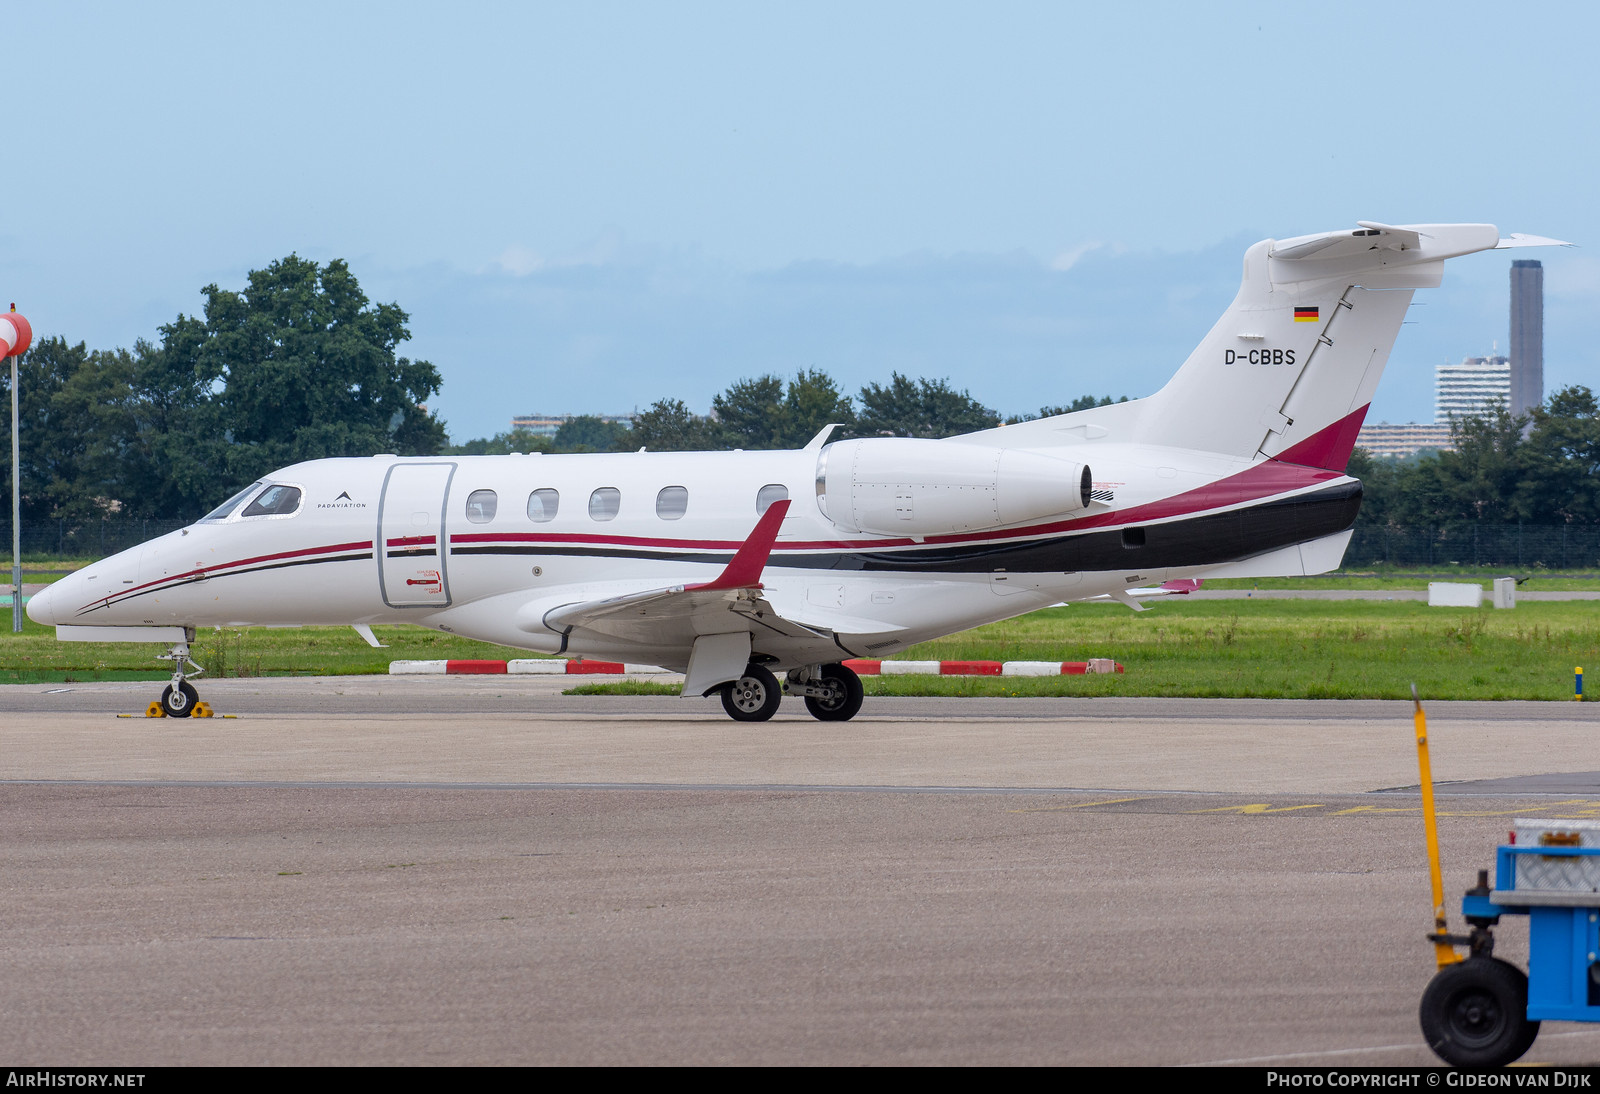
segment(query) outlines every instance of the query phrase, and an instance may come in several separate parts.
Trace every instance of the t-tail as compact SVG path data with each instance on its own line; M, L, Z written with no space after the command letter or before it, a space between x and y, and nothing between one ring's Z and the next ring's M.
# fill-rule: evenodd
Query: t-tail
M1501 240L1497 227L1486 224L1429 224L1396 226L1364 221L1355 229L1258 242L1245 253L1241 286L1231 306L1165 387L1145 401L1134 432L1139 442L1195 449L1246 458L1264 457L1343 472L1415 289L1439 286L1445 260L1488 249L1557 244L1554 240L1523 236Z
M1494 224L1389 225L1362 220L1355 229L1258 242L1245 253L1242 282L1235 300L1169 382L1151 397L1050 420L1055 444L1100 437L1194 450L1251 460L1265 458L1343 472L1415 289L1439 286L1445 260L1489 249L1563 244L1555 240L1517 234L1503 240ZM1038 444L1044 438L1026 439L1013 430L1009 443Z

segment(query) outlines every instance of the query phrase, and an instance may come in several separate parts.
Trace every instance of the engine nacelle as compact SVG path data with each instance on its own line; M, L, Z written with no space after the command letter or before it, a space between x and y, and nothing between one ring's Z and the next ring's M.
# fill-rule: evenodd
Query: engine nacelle
M918 536L988 529L1082 511L1089 506L1093 475L1085 463L1032 450L1006 449L935 440L883 438L835 442L824 446L818 459L816 483L819 508L836 525L849 531L901 536Z

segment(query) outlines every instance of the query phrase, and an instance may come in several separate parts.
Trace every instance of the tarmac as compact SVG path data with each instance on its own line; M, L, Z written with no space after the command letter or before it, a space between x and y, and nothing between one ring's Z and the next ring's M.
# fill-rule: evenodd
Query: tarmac
M561 696L572 681L531 676L200 681L202 698L231 719L130 719L155 696L150 683L0 687L0 956L0 1058L12 1064L137 1067L182 1064L1431 1064L1415 1014L1434 965L1410 703L1127 699L875 699L850 723L816 723L793 700L768 724L736 724L703 699ZM1470 886L1515 816L1600 817L1600 711L1574 703L1435 703L1428 710L1449 894ZM1600 1057L1600 1027L1547 1022L1528 1061L1590 1064ZM1525 924L1507 919L1497 953L1524 960Z

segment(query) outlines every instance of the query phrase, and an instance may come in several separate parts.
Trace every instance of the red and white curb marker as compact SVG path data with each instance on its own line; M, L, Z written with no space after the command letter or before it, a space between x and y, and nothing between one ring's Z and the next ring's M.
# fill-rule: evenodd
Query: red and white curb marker
M1124 666L1109 658L1079 662L1037 661L908 661L855 659L842 662L860 675L1042 676L1077 674L1124 673ZM492 660L404 660L390 662L389 675L436 674L647 675L671 675L673 671L656 666L597 661L539 658L504 661Z
M844 665L861 675L907 675L916 674L974 676L1041 676L1075 674L1122 673L1125 667L1111 659L1098 658L1084 662L1035 661L910 661L858 659L843 661Z
M389 675L436 674L464 675L469 674L612 675L651 675L670 674L670 670L655 666L586 660L582 661L552 658L503 660L446 660L392 661L389 667Z

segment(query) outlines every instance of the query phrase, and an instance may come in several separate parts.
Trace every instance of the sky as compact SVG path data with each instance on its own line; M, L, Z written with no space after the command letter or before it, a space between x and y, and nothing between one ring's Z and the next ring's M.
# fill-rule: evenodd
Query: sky
M244 288L248 273L288 254L347 262L369 296L410 314L408 356L432 361L444 382L431 404L458 440L505 431L513 413L620 413L678 397L698 411L739 378L822 368L849 393L896 372L947 380L1006 414L1092 395L1146 396L1167 379L1230 302L1250 242L1379 222L1477 222L1576 242L1577 248L1481 254L1449 263L1443 287L1419 292L1369 420L1431 421L1434 365L1506 348L1510 259L1545 262L1545 386L1600 385L1600 113L1600 5L1440 3L1070 5L1061 3L741 3L183 4L145 3L12 5L1 67L0 294L31 319L36 332L107 349L157 337L160 325L203 308L202 287Z

